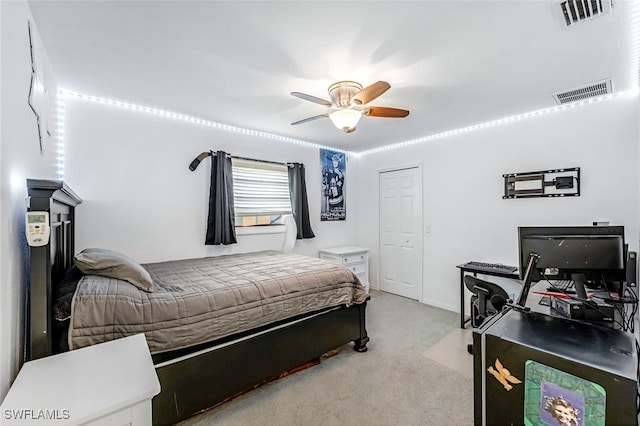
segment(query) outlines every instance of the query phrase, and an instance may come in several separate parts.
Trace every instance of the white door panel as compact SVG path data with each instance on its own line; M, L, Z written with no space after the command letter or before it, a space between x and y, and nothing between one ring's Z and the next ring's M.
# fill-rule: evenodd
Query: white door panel
M422 298L422 193L421 170L417 167L405 169L379 173L380 193L380 284L381 290L418 300Z

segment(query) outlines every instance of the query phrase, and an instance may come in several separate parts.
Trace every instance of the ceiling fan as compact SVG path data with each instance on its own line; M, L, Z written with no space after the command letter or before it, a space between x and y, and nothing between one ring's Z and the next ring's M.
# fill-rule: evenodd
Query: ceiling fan
M291 125L296 125L326 117L330 118L334 125L346 133L354 132L361 116L401 118L410 115L408 110L395 108L374 106L366 106L366 104L380 96L390 88L390 83L379 81L364 88L361 84L353 81L340 81L329 86L328 90L330 101L300 92L290 92L293 96L334 109L332 112L311 117L291 123Z

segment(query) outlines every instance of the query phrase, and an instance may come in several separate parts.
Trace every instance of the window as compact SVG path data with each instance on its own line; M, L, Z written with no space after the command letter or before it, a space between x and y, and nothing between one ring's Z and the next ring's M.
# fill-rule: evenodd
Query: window
M245 226L268 225L281 223L283 215L292 213L289 190L287 165L277 164L236 158L232 158L234 202L236 226Z

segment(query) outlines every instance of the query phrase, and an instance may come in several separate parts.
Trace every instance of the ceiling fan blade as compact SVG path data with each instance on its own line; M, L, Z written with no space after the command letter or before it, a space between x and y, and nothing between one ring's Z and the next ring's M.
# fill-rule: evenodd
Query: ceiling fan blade
M321 114L323 115L319 115L311 117L304 119L291 123L291 125L296 125L304 123L315 120L321 118L330 116L327 114Z
M329 107L333 106L332 105L330 101L310 95L299 92L291 92L291 95L307 101L313 102L322 105Z
M384 81L379 81L363 89L355 95L353 96L352 101L358 105L362 105L367 103L373 100L381 95L385 92L390 88L390 84Z
M385 107L379 107L373 106L366 109L365 115L377 117L383 117L400 118L405 117L409 115L409 111L407 110L395 108Z

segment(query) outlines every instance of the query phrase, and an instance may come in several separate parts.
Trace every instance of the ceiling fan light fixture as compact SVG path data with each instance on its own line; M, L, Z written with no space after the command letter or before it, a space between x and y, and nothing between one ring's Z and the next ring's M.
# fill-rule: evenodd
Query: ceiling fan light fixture
M330 101L300 92L291 92L292 96L334 109L334 112L322 114L296 121L290 124L296 125L322 118L329 117L335 126L347 133L354 132L360 119L364 115L371 117L383 117L402 118L409 115L409 111L404 109L376 106L370 106L363 109L358 106L365 105L385 93L390 87L389 82L379 81L364 88L359 83L352 81L340 81L329 86Z
M362 115L361 111L353 109L339 109L339 110L332 112L329 117L335 126L339 129L346 131L350 129L354 129L358 123Z

